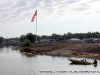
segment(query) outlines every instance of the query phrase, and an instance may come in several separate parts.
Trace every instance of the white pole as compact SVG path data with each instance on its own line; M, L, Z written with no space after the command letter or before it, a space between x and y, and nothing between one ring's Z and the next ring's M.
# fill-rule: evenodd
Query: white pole
M36 43L37 41L37 14L36 16ZM37 12L37 9L36 10Z

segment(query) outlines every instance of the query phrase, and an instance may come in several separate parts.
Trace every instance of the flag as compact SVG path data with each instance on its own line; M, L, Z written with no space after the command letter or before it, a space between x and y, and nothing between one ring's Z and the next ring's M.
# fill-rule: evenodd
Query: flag
M35 18L36 15L37 17L37 10L36 10L31 20L31 22L34 22Z

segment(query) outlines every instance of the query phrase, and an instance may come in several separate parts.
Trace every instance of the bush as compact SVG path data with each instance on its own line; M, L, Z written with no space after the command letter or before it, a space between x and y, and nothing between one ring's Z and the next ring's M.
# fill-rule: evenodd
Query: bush
M32 45L31 44L30 40L26 39L24 41L24 47L28 46Z
M0 43L4 42L3 41L3 37L0 37Z

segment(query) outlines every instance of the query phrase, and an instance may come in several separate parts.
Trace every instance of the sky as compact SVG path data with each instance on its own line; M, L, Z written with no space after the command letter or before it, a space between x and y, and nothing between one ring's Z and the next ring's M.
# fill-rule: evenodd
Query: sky
M59 34L61 35L69 33L67 32L75 33L79 33L96 32L96 31L100 32L100 0L0 0L0 36L2 36L5 38L9 38L20 37L21 35L25 35L28 33L36 34L36 17L34 22L31 22L32 17L37 9L37 35L41 35L39 36L46 35L51 35L54 33Z

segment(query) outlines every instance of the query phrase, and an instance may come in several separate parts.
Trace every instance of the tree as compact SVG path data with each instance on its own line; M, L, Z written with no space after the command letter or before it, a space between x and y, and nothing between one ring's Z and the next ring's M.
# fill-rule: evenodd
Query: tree
M36 38L34 37L36 36L31 33L27 33L26 38L27 39L32 43L36 41L35 40Z
M62 35L57 34L53 33L51 36L51 39L62 40L64 39Z
M26 35L21 35L20 37L20 41L23 42L24 42L24 41L26 37Z
M43 35L42 34L41 39L48 39L48 36L47 35Z
M19 41L19 38L17 37L13 38L9 38L10 41Z
M24 47L28 46L32 45L31 44L30 40L26 39L24 41Z
M68 32L66 35L66 33L62 35L57 34L53 33L53 34L49 36L47 35L37 36L37 41L39 41L41 39L51 39L62 40L66 39L67 41L67 39L76 38L82 39L83 38L100 38L100 33L99 32L95 32L81 33L74 33ZM36 39L36 35L35 34L33 35L32 33L28 33L25 35L21 35L20 37L20 41L23 42L24 42L25 39L27 39L32 43L34 43Z
M63 36L62 36L64 40L67 39L68 39L67 36L67 34L63 34Z
M4 42L3 41L3 37L0 37L0 43Z
M73 34L70 32L68 32L67 35L68 39L69 39L73 38Z

